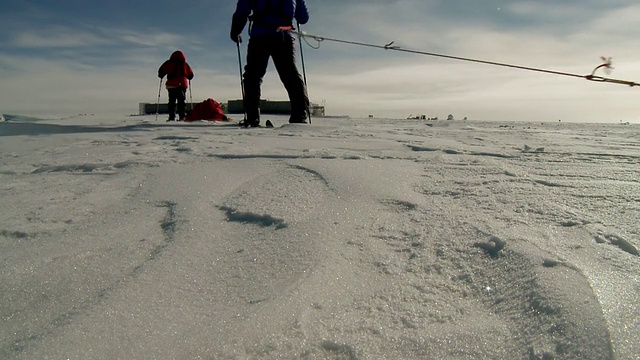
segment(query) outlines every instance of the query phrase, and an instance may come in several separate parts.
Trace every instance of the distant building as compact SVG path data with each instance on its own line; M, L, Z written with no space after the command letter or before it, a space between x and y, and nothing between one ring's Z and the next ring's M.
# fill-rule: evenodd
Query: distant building
M261 114L291 115L290 101L283 101L261 100L260 103L260 110ZM243 101L240 99L228 101L226 111L231 114L240 114L244 113L244 108ZM311 103L311 115L315 117L321 117L325 116L325 106Z
M157 114L155 113L161 114L168 114L168 105L165 101L165 103L158 103L160 104L152 103L139 103L139 115ZM187 111L191 110L196 103L187 102L185 105L185 110Z
M267 114L290 115L291 109L289 101L281 101L261 100L260 109L262 114ZM168 107L167 103L162 103L158 104L154 103L139 103L139 114L142 115L159 113L164 114L168 113ZM226 103L221 104L224 112L231 114L240 114L244 113L243 101L240 99L238 100L230 100ZM312 103L311 106L311 116L316 117L325 117L325 106ZM187 103L186 107L187 111L191 108L191 104Z

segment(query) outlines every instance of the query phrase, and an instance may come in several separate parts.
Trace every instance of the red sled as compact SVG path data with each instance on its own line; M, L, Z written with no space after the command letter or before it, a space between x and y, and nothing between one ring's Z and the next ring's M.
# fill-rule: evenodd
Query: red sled
M186 115L185 121L188 122L201 120L214 121L231 121L223 112L221 104L210 98L195 105L192 110L188 111Z

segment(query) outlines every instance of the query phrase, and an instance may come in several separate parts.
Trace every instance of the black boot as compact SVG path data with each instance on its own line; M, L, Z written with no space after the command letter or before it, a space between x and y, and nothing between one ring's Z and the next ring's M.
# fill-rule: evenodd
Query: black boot
M292 115L289 120L289 123L308 124L307 116L305 113L304 115L300 115L296 116Z
M247 119L245 119L239 122L240 127L241 126L246 127L244 128L253 127L260 127L260 122L259 120L255 120L251 121Z

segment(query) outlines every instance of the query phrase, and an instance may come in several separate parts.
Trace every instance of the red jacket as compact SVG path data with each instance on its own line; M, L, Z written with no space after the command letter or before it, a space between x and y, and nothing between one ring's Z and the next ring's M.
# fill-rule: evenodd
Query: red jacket
M184 54L180 51L176 51L171 55L170 59L164 62L158 71L158 77L162 79L165 75L167 76L166 87L169 88L174 88L181 87L186 89L189 85L189 80L193 79L194 74L191 68L187 62Z

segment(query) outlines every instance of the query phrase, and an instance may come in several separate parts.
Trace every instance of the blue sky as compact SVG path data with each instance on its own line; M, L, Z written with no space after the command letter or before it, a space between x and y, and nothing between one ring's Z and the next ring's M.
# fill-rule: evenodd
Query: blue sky
M241 97L236 46L228 38L231 15L236 5L233 0L175 2L171 1L36 1L23 0L0 3L0 19L3 28L0 37L0 113L68 115L82 113L136 114L138 102L156 102L159 85L156 68L176 49L184 51L196 74L191 92L194 102L209 98L224 101ZM322 36L382 45L392 41L405 48L582 74L588 74L600 61L599 56L613 57L615 68L610 77L640 81L640 28L636 25L640 14L640 3L628 0L537 1L377 0L307 0L312 20L302 30ZM640 88L588 82L584 80L402 53L323 42L318 50L303 46L311 100L317 103L325 102L329 114L358 116L403 117L413 114L444 117L448 114L482 120L510 120L616 122L621 121L640 122ZM263 97L276 100L286 99L286 94L271 66L263 86ZM161 101L166 101L166 92L162 90ZM243 56L246 52L246 41L241 48Z

